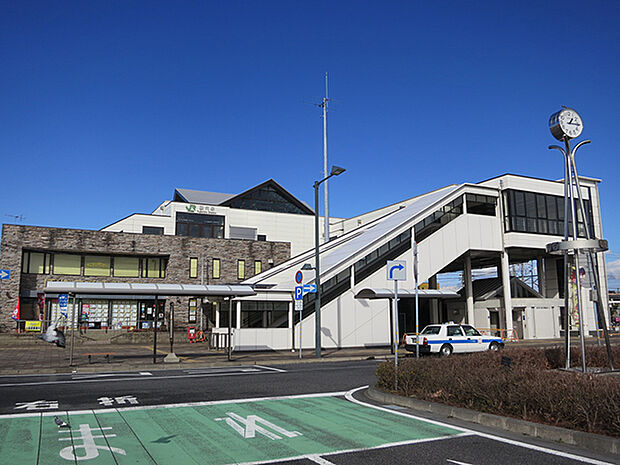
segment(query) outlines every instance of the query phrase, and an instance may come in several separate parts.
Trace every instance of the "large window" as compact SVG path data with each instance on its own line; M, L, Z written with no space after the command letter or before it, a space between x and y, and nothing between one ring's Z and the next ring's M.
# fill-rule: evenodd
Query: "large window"
M143 257L71 254L50 252L46 253L23 250L22 273L64 275L98 277L127 277L136 278L140 277L147 278L164 278L168 260L164 257ZM195 267L197 273L197 261Z
M462 205L463 201L462 197L460 197L447 204L415 225L414 228L415 234L414 236L416 241L419 242L423 240L463 213Z
M491 216L496 216L496 212L497 198L492 196L488 196L476 194L471 194L467 193L466 196L466 206L468 214L473 214Z
M258 301L241 301L241 328L286 328L288 325L288 302Z
M60 275L81 275L81 255L61 254L54 254L53 261L53 274Z
M140 259L136 257L114 257L114 277L139 277L140 263Z
M111 257L107 256L98 256L86 255L84 261L84 276L110 276L111 270L110 263L111 265Z
M296 204L282 192L271 185L266 185L262 187L254 190L241 197L236 198L229 203L230 208L234 208L250 210L258 210L274 212L302 214L311 214L308 208L305 210Z
M176 216L176 235L181 236L186 236L200 238L224 238L224 216L198 214L194 214L178 212Z
M142 277L153 278L165 278L165 271L167 264L167 259L163 258L143 258Z
M506 190L503 194L503 199L505 211L505 226L507 232L522 232L538 234L555 235L560 236L564 234L564 197L516 190ZM585 225L579 203L576 201L577 225L578 237L586 237ZM591 205L590 200L584 200L584 205L592 238L592 227L593 223ZM569 231L572 231L572 219L569 215Z
M164 233L164 227L154 226L143 226L142 231L143 234L158 235L163 235Z
M37 252L32 252L24 251L22 258L22 273L41 274L49 274L50 268L51 254L47 253Z

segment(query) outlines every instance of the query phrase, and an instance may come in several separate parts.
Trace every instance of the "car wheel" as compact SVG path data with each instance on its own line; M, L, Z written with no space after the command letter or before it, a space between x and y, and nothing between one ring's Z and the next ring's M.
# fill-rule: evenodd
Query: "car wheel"
M496 342L492 342L489 346L489 350L494 351L498 351L500 348L499 344Z
M453 347L449 344L444 344L440 349L440 356L448 356L452 354L453 352Z

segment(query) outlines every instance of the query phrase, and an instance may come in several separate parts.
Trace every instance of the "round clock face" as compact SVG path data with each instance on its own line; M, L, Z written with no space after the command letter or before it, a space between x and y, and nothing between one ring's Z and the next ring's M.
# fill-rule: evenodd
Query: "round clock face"
M558 116L558 121L560 128L564 134L570 138L575 138L579 136L582 132L583 126L581 118L575 110L569 109L562 110Z

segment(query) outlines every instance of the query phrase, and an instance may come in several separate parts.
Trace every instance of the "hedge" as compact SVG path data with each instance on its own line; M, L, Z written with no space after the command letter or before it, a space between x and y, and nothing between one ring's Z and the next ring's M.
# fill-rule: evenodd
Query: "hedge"
M399 359L398 374L398 392L394 391L394 362L383 362L377 369L377 388L402 395L495 414L616 437L620 437L620 376L611 374L585 374L559 370L564 364L564 351L560 348L512 348L502 351L455 355L445 358L431 357ZM607 366L607 355L604 347L591 347L587 347L587 366ZM581 366L580 353L576 350L571 352L573 366ZM615 364L620 364L620 346L613 346ZM501 364L502 356L511 358L510 368Z

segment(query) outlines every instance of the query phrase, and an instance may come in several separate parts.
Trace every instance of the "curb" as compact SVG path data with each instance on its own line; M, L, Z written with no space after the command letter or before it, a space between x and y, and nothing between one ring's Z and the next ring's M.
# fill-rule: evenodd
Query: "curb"
M420 400L415 398L406 397L388 393L369 387L365 394L371 399L382 403L387 403L457 419L492 427L541 439L575 446L591 451L620 455L620 440L611 437L531 422L524 420L485 413L473 410Z

